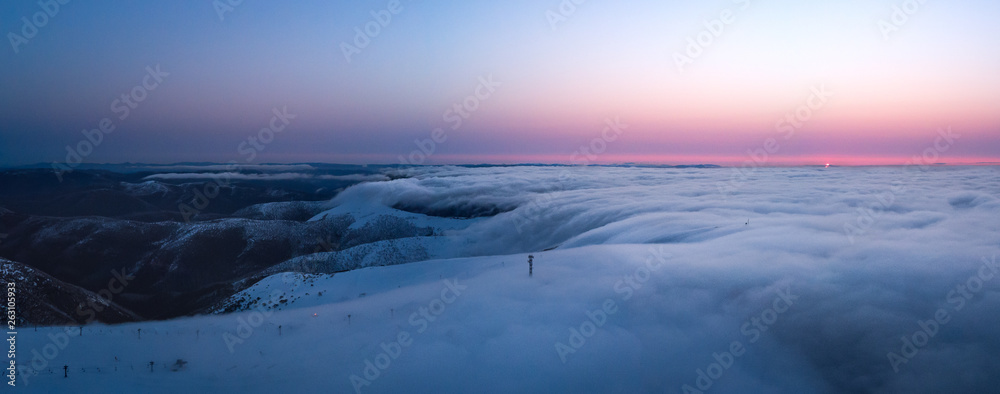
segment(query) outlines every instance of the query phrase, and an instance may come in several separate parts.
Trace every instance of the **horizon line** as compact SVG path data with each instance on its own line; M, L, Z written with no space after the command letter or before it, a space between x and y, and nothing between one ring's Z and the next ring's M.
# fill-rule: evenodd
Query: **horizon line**
M906 167L910 166L957 167L1000 166L1000 161L966 162L910 163L857 163L839 164L825 163L821 164L749 163L734 164L730 163L684 163L680 164L648 162L623 162L583 163L579 164L551 162L470 162L430 163L413 164L380 162L370 163L329 162L312 161L291 162L242 163L203 161L187 161L162 163L132 162L81 163L73 167L73 170L93 170L99 167L159 167L182 166L210 166L231 165L236 171L243 167L263 166L318 165L364 167L444 167L448 166L465 167L485 166L490 167L540 166L563 167L620 167L624 166L639 167L684 168L789 168L808 167L841 168L864 167ZM39 169L53 169L53 163L38 162L31 164L10 166L6 165L0 166L0 170Z

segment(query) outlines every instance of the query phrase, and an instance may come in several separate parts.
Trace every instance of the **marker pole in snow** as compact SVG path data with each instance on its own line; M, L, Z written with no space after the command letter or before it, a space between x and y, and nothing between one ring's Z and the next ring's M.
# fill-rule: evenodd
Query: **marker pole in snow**
M149 362L150 370L152 373L153 371L154 362L152 361Z
M533 276L533 255L529 255L528 257L529 269L529 277L532 276Z
M68 365L64 365L64 378L67 378L68 376Z

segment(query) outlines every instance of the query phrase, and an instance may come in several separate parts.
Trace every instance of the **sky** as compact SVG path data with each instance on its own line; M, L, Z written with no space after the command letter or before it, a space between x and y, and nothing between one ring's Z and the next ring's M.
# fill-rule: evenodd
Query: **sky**
M612 2L595 0L475 2L373 1L193 1L125 3L102 0L65 3L11 0L0 11L0 29L7 39L0 53L0 165L143 162L162 163L205 161L251 164L289 162L438 164L455 163L623 163L792 165L797 164L904 164L917 155L929 162L964 163L1000 162L1000 26L995 23L1000 7L996 1L849 1L735 0L697 2L659 1Z

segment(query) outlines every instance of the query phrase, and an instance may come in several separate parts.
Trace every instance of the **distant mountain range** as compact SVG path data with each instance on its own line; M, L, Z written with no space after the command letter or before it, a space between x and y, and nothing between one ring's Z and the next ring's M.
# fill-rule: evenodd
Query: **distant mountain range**
M341 271L356 268L355 264L391 264L411 261L396 255L382 258L380 254L395 253L384 241L434 233L433 229L413 227L391 221L350 228L354 221L349 215L329 216L310 222L340 190L381 173L379 168L335 167L294 169L303 176L292 179L233 179L222 185L201 175L219 172L189 172L193 177L160 178L146 168L135 172L115 172L104 169L82 169L64 174L62 183L47 169L15 169L0 172L0 251L4 280L16 282L22 295L19 316L26 324L79 324L91 321L110 323L135 320L165 319L198 313L263 278L279 264L301 268L301 257L314 255L331 263L311 266L312 271ZM91 316L89 304L103 293L107 308ZM131 277L125 287L112 283L117 275ZM267 169L244 170L240 174L268 174ZM179 173L176 165L162 170ZM376 247L356 248L367 243Z

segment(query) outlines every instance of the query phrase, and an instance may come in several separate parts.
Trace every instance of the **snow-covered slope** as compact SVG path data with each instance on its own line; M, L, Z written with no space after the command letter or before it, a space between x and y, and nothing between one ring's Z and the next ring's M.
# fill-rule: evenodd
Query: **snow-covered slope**
M834 361L846 359L872 360L851 372L878 382L881 391L932 390L927 371L963 378L962 388L985 388L996 368L976 363L982 353L1000 350L993 334L994 320L979 318L1000 306L995 291L979 298L942 330L941 339L895 375L884 356L900 348L899 336L918 331L917 318L933 317L933 310L897 303L897 297L909 297L913 305L944 306L943 293L984 264L973 253L957 253L949 270L913 272L884 258L861 267L814 255L808 265L799 253L747 249L738 256L697 245L614 245L596 246L535 254L533 275L529 277L525 255L442 260L358 270L331 276L278 275L259 283L247 297L261 297L256 310L229 315L86 328L82 337L72 328L65 347L39 376L21 376L32 392L105 392L107 387L127 387L129 391L159 393L219 391L249 393L283 391L351 393L357 383L362 392L481 392L485 393L612 392L679 392L684 384L695 385L700 373L738 341L745 350L713 385L716 392L739 392L751 386L754 392L848 392L862 384L843 379ZM30 349L41 349L63 330L53 328L20 337L26 364ZM904 276L925 286L916 293L907 282L886 280ZM732 246L755 242L747 235L727 242ZM188 362L182 371L169 370L178 358ZM928 248L905 256L932 262L919 254L933 252ZM962 363L939 365L939 358L968 360ZM62 378L61 365L70 365L69 378ZM279 305L274 312L259 306L273 302Z

